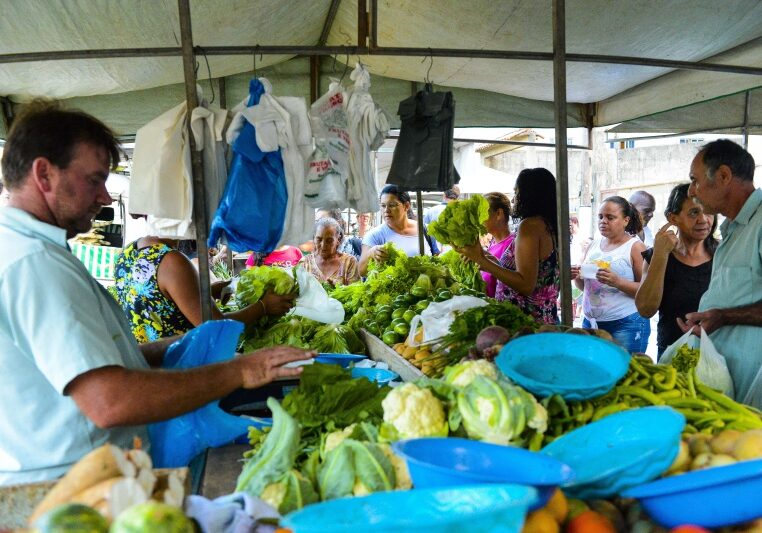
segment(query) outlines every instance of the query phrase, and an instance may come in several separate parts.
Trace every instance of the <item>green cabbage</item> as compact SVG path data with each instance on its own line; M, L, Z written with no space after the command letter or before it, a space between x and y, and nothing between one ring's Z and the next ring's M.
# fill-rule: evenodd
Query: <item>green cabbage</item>
M535 408L524 404L530 400L520 392L518 387L504 381L499 381L483 376L476 376L471 383L459 392L457 398L457 405L462 417L462 423L469 437L480 440L497 444L508 444L512 441L517 440L526 427L528 407Z

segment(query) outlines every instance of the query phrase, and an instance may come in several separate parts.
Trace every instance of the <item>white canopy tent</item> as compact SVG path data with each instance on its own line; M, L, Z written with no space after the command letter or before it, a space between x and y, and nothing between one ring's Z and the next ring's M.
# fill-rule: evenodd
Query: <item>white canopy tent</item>
M258 70L272 78L278 94L310 94L310 62L298 54L313 55L316 44L333 47L340 62L361 60L373 73L373 94L394 118L397 102L410 94L410 82L422 82L431 64L419 55L436 50L428 77L440 86L455 89L457 126L553 126L552 0L476 0L465 3L454 0L378 0L376 51L357 48L359 0L192 0L193 39L199 56L198 78L225 78L227 103L244 98L254 62L252 52L258 44L264 53L255 60ZM757 0L567 0L566 5L567 101L569 126L614 124L669 111L671 128L714 129L717 116L685 107L762 87L762 3ZM184 97L178 9L174 1L138 0L9 0L3 3L0 31L0 94L15 104L36 96L66 99L106 121L121 134L128 134ZM674 69L682 61L738 66L743 73ZM666 65L628 64L624 59L658 58ZM321 66L324 87L333 64L329 59ZM744 112L718 114L734 117L736 126L742 123ZM757 104L750 123L762 125ZM399 54L417 48L420 54L412 58ZM208 72L201 51L206 50L209 66ZM337 78L344 69L340 63L335 69ZM327 25L333 7L336 17ZM500 53L517 58L499 59Z

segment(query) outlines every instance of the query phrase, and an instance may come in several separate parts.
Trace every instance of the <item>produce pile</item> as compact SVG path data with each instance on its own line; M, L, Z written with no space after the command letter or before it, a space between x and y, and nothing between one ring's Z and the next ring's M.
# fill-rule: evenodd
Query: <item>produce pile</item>
M617 412L629 409L654 405L665 405L673 408L684 415L687 420L684 432L688 434L697 433L712 435L727 429L742 431L762 428L762 419L758 410L739 403L700 382L694 372L698 358L691 357L692 364L684 358L678 356L670 365L654 365L649 358L642 356L632 356L627 374L608 394L591 400L568 402L556 394L542 400L550 419L549 426L543 445L581 426ZM677 370L675 363L687 369L684 373Z
M329 295L341 302L349 319L347 325L356 331L362 328L377 336L390 346L403 341L409 333L409 324L414 316L421 313L431 302L448 300L455 295L483 296L483 281L474 267L464 267L457 271L459 277L454 276L447 264L453 262L452 255L446 259L428 256L408 257L391 243L386 243L388 260L382 265L370 265L366 281L336 287Z
M286 396L281 404L271 397L267 403L273 414L273 427L268 430L251 429L249 437L252 448L245 456L246 460L236 488L263 499L284 513L318 501L385 490L411 488L411 483L405 462L392 453L389 443L400 439L454 435L503 444L526 445L546 429L546 412L531 394L501 378L494 364L482 360L465 362L449 369L445 380L424 379L394 388L379 387L365 379L352 379L350 372L338 366L316 364L305 367L299 386Z
M123 450L114 445L106 444L92 451L75 464L56 484L36 507L29 519L29 524L39 531L91 531L95 533L124 533L136 531L156 531L161 525L170 526L179 533L191 533L195 530L191 521L182 511L185 489L177 470L153 471L151 457L142 449Z
M254 329L250 330L241 345L241 351L247 352L270 346L285 345L308 349L313 349L320 353L341 353L364 354L366 348L353 329L346 325L336 324L325 324L302 317L293 315L285 315L267 329Z

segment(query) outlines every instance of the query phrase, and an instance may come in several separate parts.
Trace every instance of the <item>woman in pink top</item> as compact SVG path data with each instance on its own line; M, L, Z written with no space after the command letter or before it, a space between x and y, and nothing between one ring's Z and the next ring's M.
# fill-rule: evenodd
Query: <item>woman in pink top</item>
M263 259L262 264L265 266L276 266L284 268L287 268L295 266L300 262L303 256L302 252L296 246L285 245L272 252ZM247 260L246 265L249 268L257 266L256 257L257 254L252 253Z
M491 192L484 195L489 204L489 217L485 223L488 231L492 238L487 250L488 254L495 258L496 263L502 257L506 249L515 238L515 234L511 233L509 228L509 224L511 209L510 200L505 194L498 192ZM497 284L497 278L488 272L482 271L481 275L486 284L485 294L490 297L495 297Z

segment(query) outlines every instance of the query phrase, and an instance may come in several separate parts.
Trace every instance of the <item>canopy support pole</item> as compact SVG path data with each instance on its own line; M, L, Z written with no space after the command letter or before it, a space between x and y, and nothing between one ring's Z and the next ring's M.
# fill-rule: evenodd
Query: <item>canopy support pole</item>
M425 255L424 236L423 206L422 192L420 190L416 191L417 211L418 234L419 248L420 254L421 256Z
M195 224L200 284L201 313L202 323L212 319L211 307L212 303L211 296L209 262L207 239L208 220L206 206L205 184L202 155L196 148L195 141L190 126L191 113L199 105L196 87L195 58L193 47L191 18L189 0L178 0L179 15L187 107L187 140L191 151L193 202L193 216Z
M751 92L746 90L745 95L744 109L743 128L743 145L745 150L748 150L749 130L749 119L751 99Z
M553 58L554 90L556 150L556 196L558 229L557 256L560 272L560 284L562 323L569 326L573 325L571 301L570 256L568 185L567 122L565 24L565 0L553 0L552 6L553 30Z

